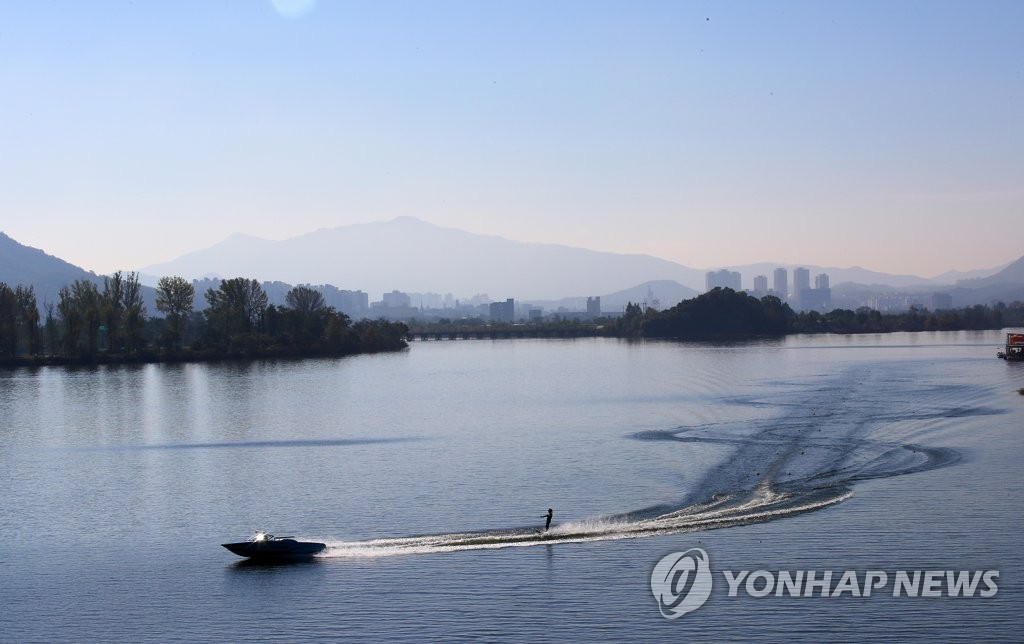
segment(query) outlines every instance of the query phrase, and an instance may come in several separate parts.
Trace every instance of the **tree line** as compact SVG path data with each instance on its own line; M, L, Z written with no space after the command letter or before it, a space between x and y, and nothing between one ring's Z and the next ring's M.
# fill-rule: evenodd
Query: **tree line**
M408 326L398 322L363 320L353 323L348 316L327 305L321 292L306 286L294 287L287 293L284 306L271 305L259 281L237 277L205 291L206 309L194 310L195 286L181 277L161 277L156 290L156 307L163 316L147 316L137 273L117 273L104 279L102 289L89 280L78 280L60 290L57 304L45 302L42 318L32 287L0 285L0 363L17 364L60 362L199 360L227 358L333 356L404 349ZM888 315L871 309L796 312L774 295L758 298L729 289L717 288L662 311L629 302L622 317L600 320L595 333L614 337L701 340L738 340L801 333L884 333L902 331L982 330L1024 325L1024 303L977 305L960 309L933 311L918 309Z
M736 340L760 337L774 337L799 333L835 333L839 334L966 330L985 330L1024 325L1024 303L1016 302L1009 305L1000 302L991 306L977 305L960 309L932 311L913 308L906 312L887 314L865 307L856 310L838 309L825 313L814 311L796 312L776 296L755 297L726 288L717 288L665 310L645 309L638 304L629 303L623 316L605 321L605 334L620 337L672 338L690 340Z
M195 286L179 276L161 278L156 289L156 307L163 316L147 316L137 273L117 273L103 279L102 288L88 280L78 280L60 290L57 304L45 302L42 317L32 286L11 287L0 281L0 361L15 364L58 362L100 362L221 359L226 358L336 356L358 353L397 350L405 347L406 325L379 320L364 320L353 323L348 316L327 305L321 292L306 286L293 287L286 295L286 306L271 305L259 281L240 277L223 281L218 288L209 288L203 295L207 305L203 311L195 311Z

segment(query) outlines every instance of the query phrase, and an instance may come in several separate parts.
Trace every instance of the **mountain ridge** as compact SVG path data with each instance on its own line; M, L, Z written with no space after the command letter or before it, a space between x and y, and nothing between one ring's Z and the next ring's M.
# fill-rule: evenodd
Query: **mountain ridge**
M280 241L233 235L214 245L167 262L143 267L141 273L179 274L190 279L214 274L223 277L245 275L294 283L330 283L343 288L364 290L374 295L395 290L411 292L451 292L465 298L483 292L499 300L510 296L519 299L550 300L621 291L649 281L671 280L697 292L704 291L707 271L648 255L599 251L563 244L523 242L432 224L409 215L389 220L325 227ZM938 278L888 274L856 266L847 268L802 265L814 274L827 273L833 285L845 282L883 284L892 289L943 285ZM780 267L790 270L800 264L761 262L724 268L742 273L744 288L751 288L754 275L767 275L771 285L771 271ZM956 273L984 277L996 272L998 268ZM238 249L248 246L248 257Z
M560 244L535 244L437 226L410 216L387 221L319 229L279 242L237 232L211 247L188 253L169 263L155 264L142 270L160 270L157 276L180 275L189 279L244 277L290 284L330 284L342 289L385 292L395 289L413 293L459 293L460 299L481 294L498 301L511 297L519 301L556 306L578 305L592 295L601 295L606 311L620 308L619 298L643 301L648 285L657 284L654 294L664 308L703 291L706 271L646 255L610 253ZM1024 256L1000 268L956 273L978 275L949 285L914 276L894 276L857 267L846 269L803 265L813 273L828 272L833 288L841 291L845 285L861 290L951 292L956 303L988 303L1001 299L1007 302L1024 298ZM57 303L59 289L78 279L87 279L101 286L104 278L37 249L22 245L0 231L0 280L11 285L33 285L39 301ZM279 273L276 269L304 256L320 254L320 261L341 266L337 275L309 273L301 276ZM744 273L744 287L750 288L753 274L766 274L771 285L771 270L781 267L789 269L797 265L763 262L730 268ZM439 266L453 275L471 275L474 279L460 285L447 283L432 271ZM178 271L174 262L195 266L193 271ZM413 240L400 245L396 231ZM353 228L364 233L355 240L348 237ZM151 289L144 289L146 300L153 300ZM847 275L869 279L843 279Z
M102 286L103 277L47 253L44 250L21 244L0 230L0 282L4 282L13 288L19 285L30 285L34 288L37 301L41 307L48 303L57 304L60 289L69 285L76 280L84 279Z
M237 251L244 245L232 238L174 260L141 268L144 274L177 274L190 279L213 272L222 276L244 275L293 283L332 283L340 288L364 290L372 294L399 290L411 292L452 292L464 297L485 292L498 298L548 299L617 291L654 279L671 279L682 283L703 280L703 272L649 255L608 253L573 246L519 242L494 235L480 235L455 228L445 228L411 217L403 217L384 222L374 222L322 229L277 242L245 240L249 255Z

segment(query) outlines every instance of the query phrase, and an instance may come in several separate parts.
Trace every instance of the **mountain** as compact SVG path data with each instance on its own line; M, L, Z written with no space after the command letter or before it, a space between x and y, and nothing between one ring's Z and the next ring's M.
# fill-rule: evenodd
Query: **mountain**
M0 281L13 288L19 285L34 287L37 302L41 308L48 302L56 305L59 300L58 294L61 288L81 279L92 281L102 288L103 278L56 257L47 254L41 250L23 245L0 231Z
M41 316L46 316L46 304L58 305L60 288L71 285L74 281L83 279L94 283L102 293L104 286L105 277L86 270L59 258L50 255L41 250L23 245L0 231L0 281L13 288L20 285L33 287ZM142 298L149 315L156 315L156 290L144 284L141 288Z
M622 311L628 303L637 303L650 305L662 310L672 307L684 300L699 296L699 291L670 280L656 280L643 283L632 288L602 296L602 310L607 311Z
M998 301L1008 303L1016 301L1024 301L1024 255L995 274L981 278L962 280L949 290L954 306L959 307L980 304L988 304Z
M140 272L153 275L179 275L190 280L214 273L224 278L243 277L292 283L331 284L343 289L367 291L372 298L395 289L408 292L451 292L462 298L483 292L495 299L555 299L570 296L586 296L624 289L652 280L671 280L687 284L704 284L704 271L647 255L601 252L555 244L525 243L438 226L410 217L402 217L389 221L330 228L278 242L237 235L206 249L191 253L169 262L145 267Z
M484 292L496 301L510 297L555 311L560 305L574 311L584 309L587 295L601 294L603 311L620 311L627 301L646 302L656 298L663 309L704 290L705 271L649 256L601 252L553 244L531 244L436 226L407 216L391 221L323 229L279 243L237 233L212 247L142 270L157 276L180 275L189 279L238 276L295 284L331 284L342 289L363 290L374 295L396 289L412 292L454 292L461 298ZM1000 269L943 274L975 276L953 284L911 276L893 276L856 267L846 269L804 265L812 274L829 273L835 296L843 295L854 309L876 293L950 293L954 307L1024 300L1024 256ZM33 285L41 308L58 300L59 289L78 279L88 279L102 288L103 277L18 242L0 232L0 280L11 286ZM792 269L793 265L762 263L730 267L743 273L743 287L751 287L754 274L769 275L777 267ZM149 314L155 314L155 289L143 286L143 295ZM197 291L197 305L201 303L201 291Z
M989 276L980 278L961 280L957 283L957 287L968 288L984 288L1002 285L1015 285L1019 286L1024 285L1024 255L1001 270Z
M987 276L959 280L956 284L944 283L932 283L893 288L889 285L846 282L832 286L832 305L847 308L855 308L881 295L888 297L903 296L916 305L928 306L927 300L920 297L940 293L950 296L952 307L959 308L976 305L990 305L997 302L1009 303L1024 301L1024 256L1001 269L990 271L973 271L967 274L979 274Z
M152 283L161 275L179 275L191 279L214 276L226 278L239 276L292 283L332 284L343 289L368 291L373 299L388 291L452 293L464 299L483 292L497 301L509 297L524 300L550 301L619 291L652 281L671 281L695 292L704 291L706 271L646 255L601 252L563 245L527 243L438 226L408 216L392 220L322 229L284 241L271 241L237 233L213 246L161 264L144 267L141 273L155 276L145 281ZM827 273L833 286L845 283L870 284L880 291L948 285L965 276L977 278L995 274L999 269L954 273L930 279L912 275L893 275L856 267L826 267L803 264L813 275ZM795 269L795 264L759 263L727 267L743 274L743 288L752 288L754 275L771 276L775 268Z
M942 285L948 285L957 283L961 281L980 278L984 278L996 274L1010 265L1004 264L993 268L977 270L963 271L948 271L929 279L929 281L935 284Z

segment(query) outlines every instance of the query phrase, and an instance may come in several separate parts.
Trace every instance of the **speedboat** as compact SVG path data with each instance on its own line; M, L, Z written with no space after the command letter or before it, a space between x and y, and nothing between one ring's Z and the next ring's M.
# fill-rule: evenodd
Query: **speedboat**
M240 556L258 560L288 560L307 559L326 549L326 543L296 541L294 537L278 537L258 530L251 538L243 542L222 544L226 549Z

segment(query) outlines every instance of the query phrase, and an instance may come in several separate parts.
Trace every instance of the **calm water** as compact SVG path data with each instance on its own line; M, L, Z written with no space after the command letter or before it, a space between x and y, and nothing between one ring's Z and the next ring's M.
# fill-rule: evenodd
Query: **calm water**
M590 339L571 341L476 341L417 343L401 354L328 361L0 371L0 641L294 640L307 638L440 640L649 639L972 639L1019 640L1024 621L1024 475L1024 366L994 359L1001 333L940 333L847 337L797 337L775 343L719 347ZM677 621L663 619L650 589L651 569L664 555L698 546L708 551L714 570L1000 570L998 595L990 598L793 597L730 597L719 577L707 605ZM277 566L248 566L218 544L243 539L257 529L325 541L330 549L312 562ZM545 539L536 534L546 508L555 508L555 525Z

